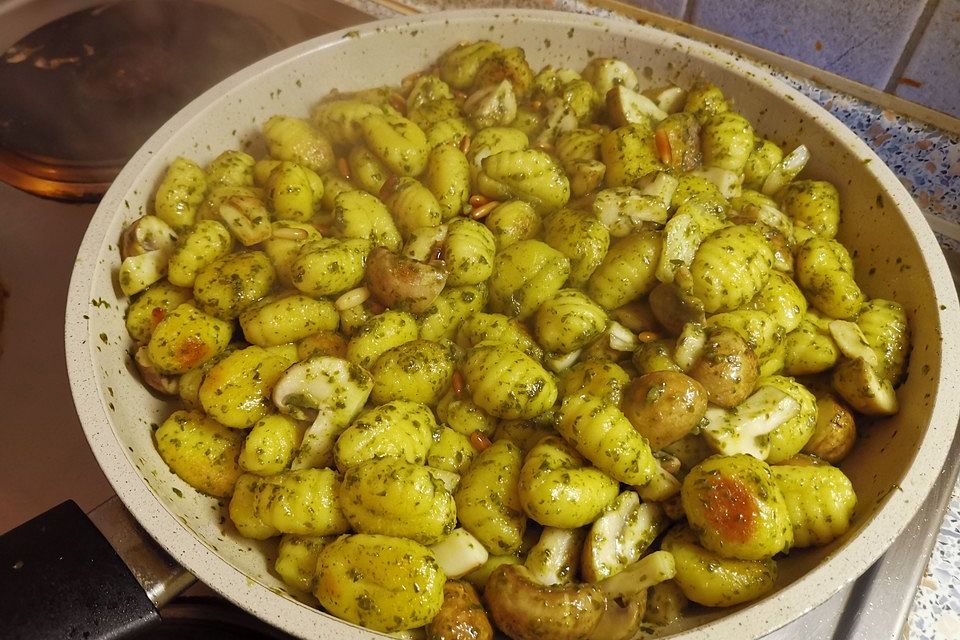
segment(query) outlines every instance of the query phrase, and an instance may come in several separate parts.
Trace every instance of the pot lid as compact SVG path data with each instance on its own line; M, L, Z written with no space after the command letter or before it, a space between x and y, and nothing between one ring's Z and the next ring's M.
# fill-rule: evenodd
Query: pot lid
M28 192L60 199L98 200L127 160L158 127L196 96L231 73L291 43L253 18L224 7L197 1L139 0L106 4L70 13L34 30L0 54L0 179Z

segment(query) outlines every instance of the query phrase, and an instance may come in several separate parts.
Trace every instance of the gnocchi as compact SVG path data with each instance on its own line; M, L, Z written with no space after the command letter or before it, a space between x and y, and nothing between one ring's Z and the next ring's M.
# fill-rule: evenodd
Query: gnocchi
M153 195L152 210L125 231L118 284L131 298L126 318L135 364L147 384L181 403L153 432L158 454L181 481L224 502L227 519L241 536L276 543L275 572L290 589L344 620L384 632L441 634L462 624L486 638L498 628L515 640L544 637L632 638L642 621L667 624L683 614L687 601L721 608L762 597L774 590L778 558L800 547L828 544L848 532L858 497L839 465L855 445L857 416L893 414L909 360L911 312L892 300L870 297L857 281L855 260L838 240L844 197L829 181L799 177L810 153L802 144L789 152L762 135L717 85L653 90L624 60L596 57L583 69L531 68L523 50L482 41L459 45L401 84L324 97L307 118L276 114L261 124L265 158L227 149L204 167L189 158L174 158Z

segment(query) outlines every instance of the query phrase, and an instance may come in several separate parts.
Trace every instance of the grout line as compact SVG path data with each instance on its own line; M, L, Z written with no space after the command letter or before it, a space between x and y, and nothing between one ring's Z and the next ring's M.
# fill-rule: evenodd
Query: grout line
M952 222L940 216L924 211L922 212L928 224L934 232L955 241L960 242L960 225Z
M884 89L888 93L895 94L899 85L899 80L912 58L918 45L931 21L933 15L941 0L927 0L926 5L917 20L898 60L892 70Z
M681 18L684 22L693 23L693 17L695 12L695 8L698 0L688 0L685 5L683 14Z
M884 109L954 134L960 134L960 118L887 92L760 47L672 17L648 11L627 3L623 0L588 0L589 5L618 13L642 24L648 25L745 55L780 72L794 75L825 86L834 91L845 93Z

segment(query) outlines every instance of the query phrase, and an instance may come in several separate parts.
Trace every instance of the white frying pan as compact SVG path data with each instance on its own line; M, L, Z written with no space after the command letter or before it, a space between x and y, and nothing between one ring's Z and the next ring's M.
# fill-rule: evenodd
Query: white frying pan
M117 289L118 239L124 226L150 209L151 195L168 162L182 154L204 164L222 150L252 145L256 155L259 126L274 113L306 116L309 106L332 89L349 90L392 82L423 68L458 41L485 38L524 48L534 69L547 63L581 69L592 55L617 56L629 61L645 77L674 81L687 86L700 75L719 85L762 134L788 147L804 142L814 154L805 176L829 179L840 188L844 216L840 239L853 250L859 279L870 296L896 299L910 311L914 346L908 380L900 390L901 414L865 429L854 453L842 465L859 495L857 514L849 534L827 547L795 553L782 561L776 593L739 609L722 610L688 621L696 630L680 630L677 638L758 638L804 614L864 572L894 540L924 500L944 462L958 418L958 331L960 324L957 299L943 255L914 202L877 156L845 127L812 102L751 64L695 42L635 24L555 12L491 10L455 12L373 23L352 31L323 36L265 59L212 88L173 118L144 145L114 182L93 219L82 244L71 283L66 320L66 353L76 407L92 448L107 477L130 512L169 554L214 590L269 623L300 637L367 639L381 636L337 620L291 597L271 571L266 546L241 538L226 524L219 503L199 494L170 472L153 447L150 424L161 422L172 409L146 391L130 366L129 341L123 323L125 304Z

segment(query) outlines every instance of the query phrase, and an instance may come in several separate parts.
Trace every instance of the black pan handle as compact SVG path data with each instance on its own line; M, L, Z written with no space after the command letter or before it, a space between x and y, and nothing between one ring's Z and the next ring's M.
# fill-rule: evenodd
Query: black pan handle
M3 629L3 637L11 640L84 639L112 640L131 636L159 621L157 608L194 582L195 578L169 557L139 526L115 496L87 515L72 501L65 502L0 536L0 625Z

